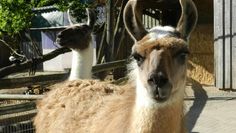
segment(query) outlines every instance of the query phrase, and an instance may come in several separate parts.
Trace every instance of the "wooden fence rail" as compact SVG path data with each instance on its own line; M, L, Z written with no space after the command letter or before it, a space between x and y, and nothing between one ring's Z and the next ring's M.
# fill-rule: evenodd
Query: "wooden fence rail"
M32 110L36 108L36 104L33 100L32 102L27 102L19 104L11 105L4 106L0 107L0 115L3 115L17 113L27 111Z
M42 95L31 95L17 94L0 94L0 100L33 100L40 99L44 96Z
M63 73L54 74L48 75L37 75L29 77L17 78L10 78L0 79L0 89L3 88L8 88L17 87L26 86L34 84L42 83L42 82L46 83L54 81L58 81L65 80L69 75L68 71ZM92 67L92 71L93 73L97 73L103 71L107 71L118 68L126 67L126 66L128 62L127 60L117 60L119 61L107 62L109 63L98 64Z

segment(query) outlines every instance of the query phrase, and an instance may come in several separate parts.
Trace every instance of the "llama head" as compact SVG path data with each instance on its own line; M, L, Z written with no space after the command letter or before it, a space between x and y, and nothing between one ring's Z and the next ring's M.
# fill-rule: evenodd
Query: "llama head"
M59 45L71 48L72 49L78 49L82 50L87 48L89 46L91 39L91 33L92 33L96 18L95 12L91 9L86 9L88 17L87 23L81 24L75 24L67 28L62 31L57 35L57 39L56 41Z
M175 28L167 26L162 27L158 26L153 28L149 31L146 30L141 22L142 9L152 3L148 3L155 0L143 1L145 0L133 0L128 2L125 8L124 13L124 22L127 30L134 40L135 42L132 49L132 55L136 61L136 65L134 66L134 70L136 77L137 95L142 95L139 97L147 97L141 101L143 102L148 99L155 103L163 103L176 96L179 94L183 94L185 84L186 72L187 56L189 52L187 44L188 37L195 26L197 18L197 12L194 3L190 0L179 0L182 8L182 13L177 27Z

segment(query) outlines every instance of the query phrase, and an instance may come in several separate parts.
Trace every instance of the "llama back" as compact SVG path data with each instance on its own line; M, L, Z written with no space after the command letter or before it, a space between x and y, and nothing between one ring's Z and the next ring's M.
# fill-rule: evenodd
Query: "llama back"
M116 97L109 98L104 102L106 102L104 108L103 108L98 112L93 120L90 132L93 133L110 133L111 131L114 133L129 133L131 129L130 124L131 126L132 120L132 116L135 99L135 89L133 85L131 84L123 86L122 87L122 95L116 95Z
M79 132L81 133L86 132L90 132L89 130L93 129L91 124L99 111L97 110L103 110L100 108L103 108L105 103L109 104L109 99L115 99L119 100L122 93L124 93L124 90L114 85L108 84L104 82L99 82L95 80L79 80L75 81L67 82L53 86L54 89L49 92L40 102L39 100L37 105L38 113L35 118L34 123L36 127L38 133L57 132L69 133L74 132Z

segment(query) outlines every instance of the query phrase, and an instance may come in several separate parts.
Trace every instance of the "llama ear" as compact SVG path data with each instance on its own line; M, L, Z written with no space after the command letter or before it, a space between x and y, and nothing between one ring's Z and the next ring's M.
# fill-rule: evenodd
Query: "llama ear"
M90 8L86 8L86 11L88 16L87 25L91 28L93 29L94 26L96 21L96 14L94 10Z
M194 28L195 28L197 21L198 16L196 7L192 0L179 0L181 6L182 12L180 19L177 26L177 31L179 31L181 35L182 38L187 40Z
M139 41L140 40L148 33L145 28L143 24L142 23L142 4L141 4L137 2L141 2L138 0L129 0L126 5L124 11L124 15L123 13L124 18L123 18L125 26L128 32L135 41Z

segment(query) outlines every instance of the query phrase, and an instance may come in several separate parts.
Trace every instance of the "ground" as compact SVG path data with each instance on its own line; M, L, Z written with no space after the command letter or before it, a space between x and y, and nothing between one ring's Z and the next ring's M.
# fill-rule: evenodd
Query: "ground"
M186 91L186 98L185 102L186 106L187 125L189 133L236 133L236 92L228 92L219 90L219 89L212 86L203 86L197 83L193 83L192 85L187 86Z

